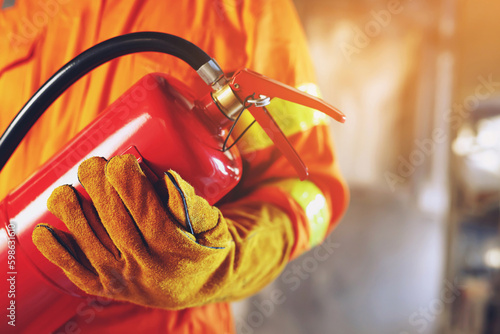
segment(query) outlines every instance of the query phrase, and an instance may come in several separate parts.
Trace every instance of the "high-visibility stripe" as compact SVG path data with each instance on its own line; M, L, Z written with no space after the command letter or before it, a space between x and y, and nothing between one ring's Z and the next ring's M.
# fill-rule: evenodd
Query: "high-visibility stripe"
M322 242L326 235L331 215L325 198L321 190L311 181L301 181L298 179L287 179L282 181L277 182L276 185L291 195L293 199L297 202L304 211L308 220L310 232L309 244L312 248Z
M328 123L328 117L321 112L310 108L287 101L276 98L274 98L271 103L266 107L274 118L285 135L289 136L309 129L317 125ZM239 151L243 154L266 148L274 144L258 124L254 124L243 136L238 145ZM235 127L233 138L236 138L254 119L248 111L244 111ZM309 82L296 88L315 96L320 96L318 86Z

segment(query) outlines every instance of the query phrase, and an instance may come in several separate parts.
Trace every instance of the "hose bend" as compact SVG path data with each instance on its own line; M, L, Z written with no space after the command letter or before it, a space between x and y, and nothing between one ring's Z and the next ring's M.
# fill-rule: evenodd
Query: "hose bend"
M68 88L86 74L97 67L113 59L129 54L141 52L158 52L172 55L184 61L200 74L205 81L212 79L223 74L215 61L197 46L177 36L156 32L138 32L115 37L100 43L85 51L70 61L60 69L29 99L10 124L0 139L0 172L19 144L34 124L50 105ZM207 68L214 73L207 75ZM206 83L213 84L211 81Z

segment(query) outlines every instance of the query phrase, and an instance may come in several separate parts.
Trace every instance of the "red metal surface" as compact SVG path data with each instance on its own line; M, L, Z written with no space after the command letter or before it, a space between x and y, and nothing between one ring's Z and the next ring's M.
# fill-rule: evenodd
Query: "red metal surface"
M16 225L16 297L16 333L49 332L56 329L77 312L78 308L87 303L82 292L69 281L61 270L43 257L33 244L31 237L33 229L38 223L47 223L66 231L65 225L46 209L46 201L55 187L64 184L72 184L87 197L77 179L77 168L82 161L93 156L111 157L126 152L135 154L143 166L148 165L150 180L153 172L160 178L167 169L175 170L194 187L198 194L214 204L238 184L242 170L241 160L236 148L222 154L220 150L227 131L227 121L209 98L203 97L202 102L195 102L187 87L178 81L163 74L149 74L133 86L78 135L58 154L41 167L38 171L19 187L10 193L0 204L0 217L2 229L0 233L0 264L7 266L8 254L8 237L6 228L10 222ZM2 278L0 285L1 308L5 313L11 300L6 293L9 289L9 282ZM0 333L6 333L12 329L3 318L0 324Z

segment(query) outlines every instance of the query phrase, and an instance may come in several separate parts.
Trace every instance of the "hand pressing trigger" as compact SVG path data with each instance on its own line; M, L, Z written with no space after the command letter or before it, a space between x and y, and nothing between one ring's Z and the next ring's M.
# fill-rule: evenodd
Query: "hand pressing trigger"
M225 260L234 253L234 244L225 219L217 208L211 206L202 198L196 195L193 188L176 173L171 170L153 187L131 154L112 158L108 163L104 158L94 157L83 162L78 169L79 180L91 198L92 203L82 198L72 186L66 185L56 188L48 200L48 209L66 224L70 233L65 232L44 224L37 225L33 233L33 240L38 249L52 262L64 270L69 279L81 289L87 293L154 307L176 309L201 305L214 300L231 279L230 261Z

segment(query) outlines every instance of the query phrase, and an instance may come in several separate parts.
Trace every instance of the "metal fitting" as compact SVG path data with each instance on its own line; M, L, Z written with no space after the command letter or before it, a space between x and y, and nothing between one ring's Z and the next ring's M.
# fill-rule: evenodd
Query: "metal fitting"
M212 97L214 101L218 107L226 116L228 118L232 120L245 108L242 102L238 98L232 90L229 84L227 84L219 90L212 92Z
M212 87L213 90L218 90L227 84L227 80L222 70L215 60L211 58L211 60L207 62L203 65L197 70L198 75L203 79L205 83Z

